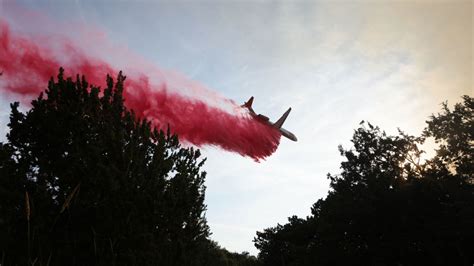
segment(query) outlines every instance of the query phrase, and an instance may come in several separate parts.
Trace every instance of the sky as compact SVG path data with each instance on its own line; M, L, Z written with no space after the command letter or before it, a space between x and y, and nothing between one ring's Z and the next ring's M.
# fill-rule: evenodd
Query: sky
M177 71L225 97L241 103L255 95L254 109L275 121L289 106L293 109L284 126L298 137L298 143L283 139L276 153L261 163L215 147L200 147L207 161L203 169L207 172L206 187L207 218L212 234L211 238L230 251L258 253L252 242L255 232L287 222L289 215L308 216L313 203L326 196L329 188L327 173L337 174L342 160L337 148L340 144L349 149L351 136L361 120L369 121L393 135L399 128L411 134L420 134L429 115L440 111L440 104L444 101L453 104L461 101L461 95L473 95L473 1L467 1L249 1L110 1L71 1L20 1L0 0L0 17L15 25L14 29L26 33L73 36L85 26L99 30L85 34L95 34L144 58L149 62L163 69ZM0 142L6 139L9 110L8 103L15 100L14 95L0 95ZM36 22L18 10L27 10L55 20ZM120 53L108 53L108 61L119 61Z

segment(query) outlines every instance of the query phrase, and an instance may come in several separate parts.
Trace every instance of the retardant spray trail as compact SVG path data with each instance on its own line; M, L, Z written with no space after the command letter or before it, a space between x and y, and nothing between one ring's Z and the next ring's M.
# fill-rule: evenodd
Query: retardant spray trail
M169 125L172 132L178 134L180 140L188 142L197 146L208 145L218 146L226 150L236 152L244 156L249 156L257 161L266 158L276 151L281 137L280 132L249 117L237 113L233 114L216 107L210 106L203 101L183 96L168 89L166 83L152 86L146 75L127 76L124 92L125 103L128 108L133 109L138 116L150 120L154 126L164 130ZM0 71L4 72L0 79L0 90L4 92L18 94L29 100L37 96L39 92L43 91L49 79L56 74L60 66L65 67L67 75L73 75L77 73L85 75L89 82L96 85L104 85L106 74L116 75L118 71L101 59L89 57L67 40L49 47L42 46L41 42L32 37L19 36L11 32L7 23L0 20ZM200 88L192 88L196 91Z

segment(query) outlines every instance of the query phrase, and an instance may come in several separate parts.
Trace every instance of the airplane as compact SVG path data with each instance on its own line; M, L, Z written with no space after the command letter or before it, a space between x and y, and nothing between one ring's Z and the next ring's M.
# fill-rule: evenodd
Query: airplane
M283 124L291 111L291 107L282 115L280 119L278 119L276 123L271 122L267 116L260 114L256 114L252 107L252 106L254 98L252 95L248 101L244 103L241 107L246 108L248 109L251 116L255 118L261 122L273 127L279 130L282 135L291 140L296 142L297 140L296 136L294 134L287 130L283 128L282 127Z

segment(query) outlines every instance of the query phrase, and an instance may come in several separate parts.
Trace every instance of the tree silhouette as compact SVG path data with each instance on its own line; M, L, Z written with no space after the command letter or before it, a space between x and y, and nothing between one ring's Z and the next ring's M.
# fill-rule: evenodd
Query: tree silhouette
M339 152L346 158L341 164L342 173L338 175L329 175L331 189L325 199L321 199L313 205L310 216L305 219L294 217L289 218L289 223L258 232L254 242L260 251L259 258L264 265L471 265L474 261L474 191L472 165L474 108L472 98L464 96L464 102L451 111L444 105L443 113L431 117L422 137L410 136L400 131L397 136L388 136L377 127L364 123L353 135L353 148L346 150L339 146ZM420 164L421 151L417 148L426 138L432 136L442 144L435 157Z
M181 147L176 136L151 128L150 123L138 119L124 107L122 93L125 77L120 73L115 84L111 77L107 77L107 87L102 91L96 87L90 87L85 78L65 79L61 68L57 82L51 79L45 94L32 102L32 108L25 114L19 111L19 103L12 104L7 142L0 144L0 250L2 254L2 265L193 265L203 253L201 249L208 241L209 231L204 214L204 184L205 173L200 170L205 160L200 160L200 151Z
M463 103L459 103L454 106L454 111L449 109L447 103L443 103L443 112L440 114L432 115L427 122L428 125L423 134L426 137L434 137L436 142L441 145L437 151L437 156L430 161L430 165L435 171L444 173L448 172L455 173L455 176L473 184L474 160L473 156L474 152L474 122L473 117L474 103L474 99L468 96L463 96Z

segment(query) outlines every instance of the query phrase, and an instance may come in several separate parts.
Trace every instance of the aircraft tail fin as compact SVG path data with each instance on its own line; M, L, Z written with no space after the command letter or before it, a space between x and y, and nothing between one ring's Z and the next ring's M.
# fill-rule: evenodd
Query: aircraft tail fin
M291 106L281 117L278 121L274 123L274 127L279 128L281 128L286 119L291 111Z
M254 96L250 97L248 101L243 104L242 107L244 107L251 108L253 103L254 97L252 97Z

